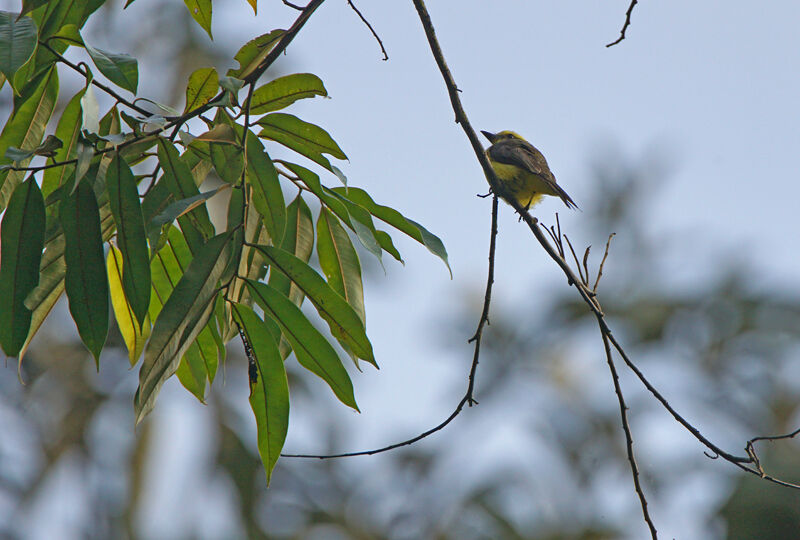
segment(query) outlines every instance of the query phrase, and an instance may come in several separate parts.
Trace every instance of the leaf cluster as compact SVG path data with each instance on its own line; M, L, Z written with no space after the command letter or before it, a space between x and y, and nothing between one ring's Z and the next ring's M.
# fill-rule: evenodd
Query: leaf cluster
M237 337L243 341L249 359L250 399L258 429L258 445L269 480L288 430L289 394L285 364L291 353L301 366L323 380L342 403L358 411L352 383L342 357L378 366L366 329L361 263L361 252L381 259L384 253L402 262L389 231L405 233L447 262L446 250L438 238L396 210L376 203L365 190L351 186L333 160L346 160L345 153L325 129L283 111L297 100L328 95L323 82L314 74L298 73L259 83L267 55L284 45L285 30L273 30L246 43L233 58L240 64L222 76L213 68L200 68L189 76L183 111L138 96L138 61L129 55L108 52L86 42L80 30L104 0L79 1L23 2L22 14L0 12L0 73L14 94L14 109L0 132L0 207L3 213L0 276L0 345L7 356L20 358L63 293L81 339L99 367L112 312L122 334L132 366L139 365L139 383L134 402L137 423L153 408L162 385L173 375L202 402L226 354L226 343ZM60 70L78 72L86 82L55 119ZM211 1L186 1L190 14L211 35ZM225 226L213 224L207 205L229 194ZM94 65L72 62L67 55L70 48L85 48ZM281 147L294 151L301 163L270 158L270 150ZM323 332L302 306L306 299L328 330ZM115 101L101 116L97 90ZM328 188L314 168L344 185ZM211 173L221 182L213 189L200 191ZM319 268L310 263L316 250Z

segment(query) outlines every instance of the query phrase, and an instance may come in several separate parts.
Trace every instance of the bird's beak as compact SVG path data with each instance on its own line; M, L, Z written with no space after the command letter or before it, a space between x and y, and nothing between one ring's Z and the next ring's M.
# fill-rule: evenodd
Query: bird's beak
M497 136L496 134L486 131L481 130L483 131L480 132L492 143L496 140Z

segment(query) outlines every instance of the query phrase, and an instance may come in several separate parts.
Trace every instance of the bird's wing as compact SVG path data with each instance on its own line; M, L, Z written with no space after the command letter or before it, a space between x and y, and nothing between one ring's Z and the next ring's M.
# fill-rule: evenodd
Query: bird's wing
M569 208L577 206L568 194L558 185L554 176L550 170L545 158L533 145L525 141L513 139L501 142L490 147L488 151L490 158L494 161L518 167L537 175L556 195L560 197Z

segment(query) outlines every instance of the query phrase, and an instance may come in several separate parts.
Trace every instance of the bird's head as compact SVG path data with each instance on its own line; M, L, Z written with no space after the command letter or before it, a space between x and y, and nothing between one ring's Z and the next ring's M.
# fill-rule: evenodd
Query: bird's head
M497 133L493 133L486 131L480 131L492 144L504 140L512 139L525 140L520 135L515 132L509 130L505 130Z

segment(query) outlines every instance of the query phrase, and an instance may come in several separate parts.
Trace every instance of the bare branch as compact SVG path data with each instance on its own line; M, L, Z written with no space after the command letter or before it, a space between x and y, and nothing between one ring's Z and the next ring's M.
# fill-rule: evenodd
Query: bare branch
M473 396L476 371L479 361L480 347L483 329L489 322L488 314L491 298L492 287L494 280L494 266L497 230L498 198L494 195L492 209L492 220L489 255L489 268L483 308L476 332L468 342L475 342L473 359L468 379L468 388L452 413L444 421L430 429L412 438L380 448L370 450L346 453L322 455L308 454L281 454L281 457L327 459L373 455L393 450L405 446L411 445L441 430L454 420L461 412L466 404L470 406L478 403Z
M347 0L348 4L361 20L368 28L379 45L380 46L384 61L387 61L389 57L385 48L382 41L372 26L351 0Z
M631 0L630 4L626 13L626 17L618 39L606 45L606 48L616 45L625 39L627 30L631 23L631 18L633 10L635 6L638 2L638 0Z
M611 373L615 391L618 401L620 409L621 421L626 443L627 456L630 466L636 493L639 499L644 519L650 530L651 536L653 540L657 540L657 531L648 511L648 504L644 493L640 483L640 477L638 468L633 451L633 439L629 424L627 412L628 408L624 399L618 375L607 335L601 332L607 361Z
M604 255L598 269L597 277L594 285L592 289L592 293L596 293L598 288L599 282L602 276L603 269L609 253L610 242L616 233L611 233L608 238L605 249Z

